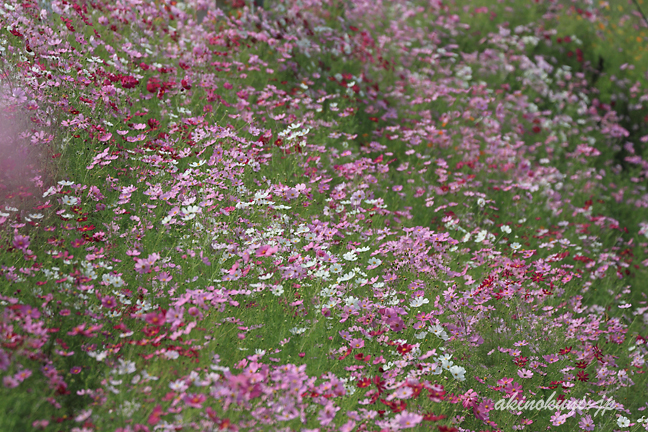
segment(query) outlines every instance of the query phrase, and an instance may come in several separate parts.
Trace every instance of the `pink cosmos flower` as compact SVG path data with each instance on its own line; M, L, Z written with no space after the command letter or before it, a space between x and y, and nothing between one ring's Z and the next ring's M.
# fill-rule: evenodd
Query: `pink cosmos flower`
M391 398L404 399L409 399L413 393L413 392L412 388L405 386L396 389L393 394L392 392Z
M108 309L112 309L116 307L118 305L115 298L112 296L104 296L102 300L102 306Z
M481 403L476 407L473 408L473 412L478 419L485 420L489 420L489 412L494 409L495 403L491 399L487 399Z
M530 378L534 375L532 371L525 369L521 369L517 371L518 375L522 378L526 378L526 379Z
M340 408L335 406L330 400L325 407L319 412L318 418L320 425L325 426L331 423L331 421L336 417L336 412L340 410Z
M550 418L550 420L554 426L559 426L565 423L568 417L566 414L562 414L559 410Z
M171 280L172 280L172 276L167 272L162 272L158 274L157 279L162 282L167 282Z
M416 426L423 420L423 416L415 413L411 413L406 411L403 411L395 416L394 421L395 425L400 429L412 428Z
M184 310L185 309L180 306L176 306L176 307L169 309L166 316L167 320L173 323L180 322L182 321Z
M30 244L30 241L29 236L24 236L17 234L16 234L14 238L13 244L14 248L24 251L26 251Z
M186 395L183 399L186 405L190 407L195 408L201 409L202 407L202 403L206 400L206 396L203 394L191 394L191 393Z
M135 271L140 274L146 273L150 273L151 268L150 264L145 260L141 259L137 259L137 261L135 265Z
M71 244L72 247L77 248L82 246L85 244L85 240L81 239L76 239L72 241Z
M45 420L37 420L32 423L32 427L38 429L44 429L49 425L49 421L44 419Z
M149 313L145 316L145 318L146 322L152 325L157 325L155 326L163 325L166 321L164 313L160 313L153 312Z
M15 377L5 376L3 379L3 385L8 388L14 388L18 386L19 385L19 381L14 378Z
M19 382L21 382L28 378L28 377L32 375L32 371L28 369L25 369L20 371L14 375L14 379L15 379Z
M352 339L350 342L350 345L352 349L360 349L364 347L364 340L357 338L356 339Z
M546 361L550 363L554 363L560 360L560 358L558 355L552 354L550 355L544 355L543 358Z
M507 395L515 395L516 399L520 399L524 390L522 386L518 383L516 382L514 383L510 383L506 385L504 389Z
M591 415L588 414L582 418L581 419L579 423L579 427L583 430L590 431L594 430L595 426L595 424L592 419Z
M469 389L465 394L461 396L462 404L465 408L469 408L475 406L477 399L478 395L477 394L473 389Z
M264 245L258 248L255 255L258 257L265 257L270 256L277 252L278 250L278 246Z
M340 427L339 431L342 432L351 432L354 430L356 423L354 420L349 420L349 421Z
M513 382L513 378L512 378L505 377L497 381L497 385L502 386Z

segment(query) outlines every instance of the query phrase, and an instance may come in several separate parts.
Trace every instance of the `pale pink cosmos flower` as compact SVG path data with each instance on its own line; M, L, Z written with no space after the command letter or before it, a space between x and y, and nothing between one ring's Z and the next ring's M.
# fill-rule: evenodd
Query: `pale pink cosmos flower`
M23 369L15 374L14 377L18 382L22 382L23 381L32 375L32 371L28 369Z
M412 388L405 386L404 386L395 390L395 392L391 394L390 400L394 398L401 399L409 399L413 393L413 392Z
M582 418L581 419L579 423L579 427L583 430L587 431L591 431L595 429L595 424L592 419L591 415L588 414Z
M517 372L520 377L523 378L527 379L532 377L534 375L532 371L525 369L521 369L517 371Z
M360 349L364 347L364 340L357 338L350 340L350 345L352 349Z
M37 429L40 428L40 429L44 429L49 425L49 421L47 420L37 420L32 423L32 427Z
M395 425L400 429L412 428L416 426L423 420L423 416L415 413L411 413L406 411L403 411L395 416L394 421Z
M6 376L4 377L3 378L3 385L8 388L14 388L18 386L19 385L19 381L14 378L15 377Z
M568 417L566 414L562 414L559 410L550 418L550 420L554 426L559 426L565 423Z

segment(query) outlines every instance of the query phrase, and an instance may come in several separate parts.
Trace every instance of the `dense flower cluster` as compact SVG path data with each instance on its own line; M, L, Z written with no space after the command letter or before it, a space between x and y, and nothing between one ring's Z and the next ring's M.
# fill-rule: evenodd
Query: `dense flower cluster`
M644 391L648 309L640 281L648 264L648 219L637 210L648 208L648 163L611 105L597 99L577 36L552 33L552 20L572 16L595 25L603 22L596 8L575 9L551 2L540 23L500 27L484 36L477 51L466 52L459 42L472 40L468 20L494 11L438 1L267 1L266 10L232 1L224 10L207 1L100 1L54 0L47 6L29 2L0 4L2 71L3 114L28 113L31 123L14 134L48 157L50 165L28 164L37 194L8 188L15 178L0 172L4 195L20 203L0 206L1 345L2 397L8 412L1 429L141 432L184 430L387 431L405 429L451 431L506 430L648 428L637 392ZM582 411L539 413L495 410L495 400L537 400L554 392L559 400L614 399L616 411L600 419ZM552 43L571 44L581 71L533 50ZM648 98L637 82L629 91L638 111ZM612 156L623 149L627 156L618 164Z

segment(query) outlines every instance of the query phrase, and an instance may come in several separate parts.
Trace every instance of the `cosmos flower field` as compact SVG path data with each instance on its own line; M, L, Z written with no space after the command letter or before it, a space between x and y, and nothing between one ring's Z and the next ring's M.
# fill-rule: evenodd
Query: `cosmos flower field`
M264 0L262 9L252 2L109 0L8 1L0 4L0 401L2 431L320 431L628 431L647 430L648 234L647 80L643 73L646 27L631 2L376 0ZM605 401L613 408L596 415L593 409L534 410L494 409L498 401L534 402L551 397L558 402Z

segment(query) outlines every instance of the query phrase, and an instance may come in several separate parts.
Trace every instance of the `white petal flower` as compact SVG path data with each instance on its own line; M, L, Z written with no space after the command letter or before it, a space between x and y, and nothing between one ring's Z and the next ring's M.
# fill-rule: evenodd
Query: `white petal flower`
M184 380L179 379L179 380L174 381L169 383L169 387L173 390L177 392L183 392L188 389L188 387Z
M354 251L350 251L343 255L343 258L348 261L355 261L357 260L357 256Z
M167 359L171 359L174 360L178 358L179 358L179 353L176 351L166 351L164 354L164 355Z
M428 303L429 303L429 300L423 297L418 297L416 298L411 300L410 302L410 306L414 308L416 308Z
M337 274L338 272L339 274L342 270L342 265L338 264L340 263L335 263L330 267L330 271Z
M76 197L70 196L63 196L62 199L63 204L68 205L73 205L77 204L78 200Z
M617 423L619 427L625 428L629 427L630 423L630 420L627 418L623 416L621 416L617 419Z
M373 257L369 259L368 264L371 266L377 266L381 264L382 262L380 259Z
M452 374L454 378L460 381L465 381L465 374L466 370L463 367L455 365L451 366L449 370L451 374Z

